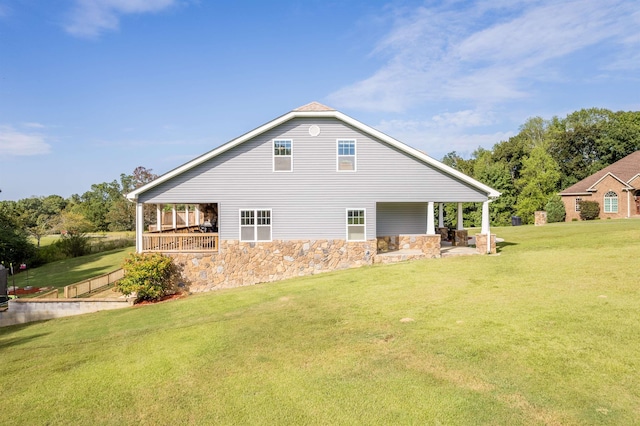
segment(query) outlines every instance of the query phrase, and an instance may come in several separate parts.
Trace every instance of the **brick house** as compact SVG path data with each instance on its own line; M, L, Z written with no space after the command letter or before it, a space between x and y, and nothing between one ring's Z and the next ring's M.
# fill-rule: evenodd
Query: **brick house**
M631 154L593 174L571 186L560 193L566 212L566 221L571 221L575 219L580 219L580 201L595 201L599 203L600 209L599 218L626 218L640 215L640 150Z
M128 194L128 199L136 203L136 248L138 252L164 252L175 259L192 291L201 291L270 281L375 263L379 249L403 252L402 258L440 257L443 231L442 204L458 203L456 230L452 230L466 245L466 233L462 221L462 202L482 203L482 230L476 237L477 250L482 253L495 252L495 235L491 235L489 225L489 203L501 193L371 127L329 107L313 102L281 116L167 173ZM145 205L156 205L157 223L144 230L143 210ZM173 206L171 223L166 223L166 205ZM176 205L186 213L179 216ZM439 206L436 222L434 206Z

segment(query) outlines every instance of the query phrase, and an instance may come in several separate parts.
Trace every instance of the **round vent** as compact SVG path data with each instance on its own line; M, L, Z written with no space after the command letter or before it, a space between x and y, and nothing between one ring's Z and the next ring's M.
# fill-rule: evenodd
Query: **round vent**
M309 128L309 134L314 137L319 135L320 133L320 129L318 125L311 125Z

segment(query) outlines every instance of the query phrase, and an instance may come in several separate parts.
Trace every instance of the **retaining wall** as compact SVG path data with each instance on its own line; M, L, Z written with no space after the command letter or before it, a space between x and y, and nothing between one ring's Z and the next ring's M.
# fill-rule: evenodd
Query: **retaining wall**
M133 304L133 300L119 299L111 298L113 299L73 299L69 300L63 299L14 299L9 301L7 310L0 313L0 327L37 321L96 312L99 311L117 309L128 307Z

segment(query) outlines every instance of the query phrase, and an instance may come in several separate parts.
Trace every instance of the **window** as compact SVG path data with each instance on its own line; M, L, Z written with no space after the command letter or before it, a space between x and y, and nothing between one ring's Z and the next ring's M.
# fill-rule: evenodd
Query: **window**
M279 140L275 139L277 140L273 140L273 149L274 147L273 156L273 171L292 171L292 140Z
M575 199L575 212L580 212L580 203L582 200L583 199L579 197Z
M254 242L257 241L271 241L271 210L240 210L240 241Z
M366 241L365 226L365 209L347 209L347 241Z
M616 193L612 191L608 191L604 196L604 213L617 213L618 211L618 197Z
M356 171L356 140L342 140L338 139L337 142L337 171Z

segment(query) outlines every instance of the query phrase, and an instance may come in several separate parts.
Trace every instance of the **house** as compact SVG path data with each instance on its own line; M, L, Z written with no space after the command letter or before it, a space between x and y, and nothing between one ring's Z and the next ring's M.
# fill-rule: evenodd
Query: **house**
M313 102L281 116L165 174L127 195L136 205L136 246L138 252L158 251L172 255L193 292L279 280L284 278L364 265L383 260L377 251L397 252L400 259L412 257L440 257L442 222L442 203L458 203L456 238L461 245L467 242L462 220L462 202L482 203L482 232L476 238L478 250L483 253L495 252L495 236L491 236L489 226L489 203L501 194L495 190L451 168L379 131L329 107ZM151 232L144 230L144 205L155 205L158 219ZM162 222L166 205L173 205L171 225ZM178 225L176 206L186 211ZM435 222L435 204L439 206L438 228Z
M580 201L595 201L599 203L600 209L599 218L628 218L634 216L640 216L640 150L629 155L580 181L560 193L566 212L566 221L580 220Z

